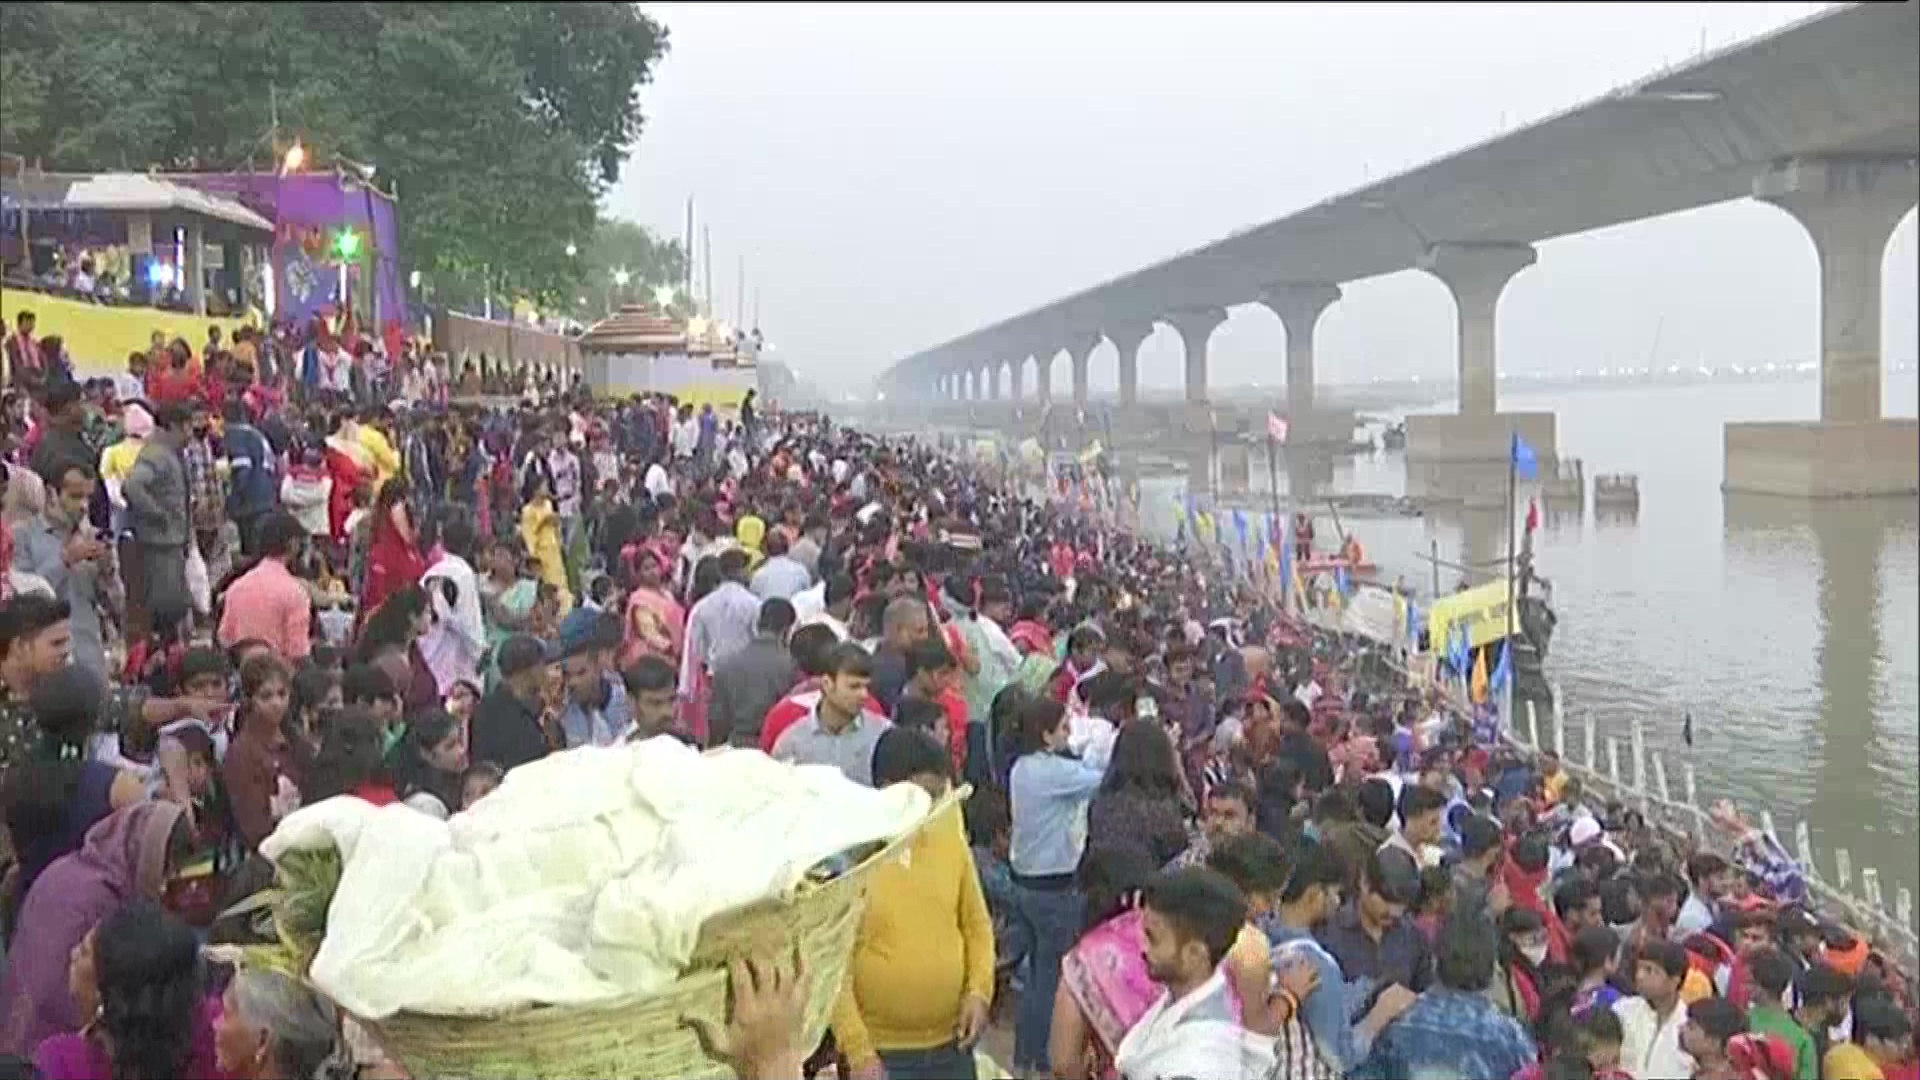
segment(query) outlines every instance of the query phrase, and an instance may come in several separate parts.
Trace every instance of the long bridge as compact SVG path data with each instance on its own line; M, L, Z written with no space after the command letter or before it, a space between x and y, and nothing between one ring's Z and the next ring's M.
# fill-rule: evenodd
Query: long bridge
M1802 223L1819 258L1820 419L1808 423L1729 423L1725 433L1727 490L1815 497L1920 493L1920 425L1883 414L1881 399L1881 267L1889 237L1920 196L1920 2L1847 4L1628 85L1576 108L993 324L900 360L883 372L878 388L892 399L928 403L1026 400L1026 369L1033 367L1038 401L1051 403L1057 357L1068 355L1072 405L1085 412L1091 352L1104 339L1117 350L1121 413L1138 407L1138 349L1159 323L1176 330L1184 348L1186 430L1201 440L1210 427L1207 343L1232 306L1263 304L1284 324L1287 409L1295 433L1317 431L1314 401L1314 328L1348 282L1418 268L1446 285L1457 307L1457 412L1410 421L1408 459L1429 462L1480 462L1504 458L1512 431L1548 455L1556 446L1555 414L1499 410L1497 308L1507 282L1536 263L1542 241L1737 199L1769 202Z

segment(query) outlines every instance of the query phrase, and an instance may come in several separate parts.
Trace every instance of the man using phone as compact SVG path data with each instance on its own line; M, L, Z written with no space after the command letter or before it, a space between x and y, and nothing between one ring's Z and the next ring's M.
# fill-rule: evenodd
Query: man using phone
M48 477L49 489L43 513L16 526L14 566L47 580L56 598L69 606L73 661L105 678L107 673L104 633L96 601L113 578L110 550L87 519L87 507L97 480L89 463L76 457L59 460Z

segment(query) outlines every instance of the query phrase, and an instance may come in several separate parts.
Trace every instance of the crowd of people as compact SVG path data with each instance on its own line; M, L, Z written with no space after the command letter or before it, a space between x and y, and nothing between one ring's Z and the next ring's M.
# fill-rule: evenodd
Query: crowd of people
M211 342L198 356L180 341L134 359L107 393L44 366L8 370L26 412L6 414L6 524L0 542L0 796L6 955L0 997L0 1074L95 1078L403 1076L310 988L276 973L210 964L204 945L259 932L233 905L272 879L257 847L292 808L343 794L447 818L530 762L571 748L661 737L836 769L860 785L972 786L963 810L929 823L902 858L877 868L825 1044L794 1046L804 982L780 956L735 965L731 1025L704 1034L746 1076L973 1077L983 1035L1010 1018L1014 1073L1050 1077L1477 1077L1903 1080L1917 1071L1902 974L1859 936L1820 917L1791 858L1723 807L1721 855L1681 846L1627 808L1594 799L1548 754L1528 759L1501 742L1493 716L1458 712L1438 689L1409 684L1392 650L1310 631L1258 590L910 440L876 439L813 414L699 413L657 394L610 402L579 392L517 407L373 398L363 375L323 386L262 374L258 353ZM29 323L7 354L44 357Z

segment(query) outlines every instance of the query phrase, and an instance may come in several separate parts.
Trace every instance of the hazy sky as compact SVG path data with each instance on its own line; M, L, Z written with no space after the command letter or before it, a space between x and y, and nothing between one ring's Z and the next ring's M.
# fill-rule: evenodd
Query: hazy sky
M643 95L649 124L608 209L679 236L689 194L712 232L713 290L722 316L736 314L740 257L768 340L807 377L829 388L861 389L889 362L934 344L1589 99L1669 64L1800 18L1822 5L1802 3L1472 5L1114 4L659 4L647 7L671 29L672 49ZM1501 302L1502 367L1556 372L1613 365L1799 362L1817 358L1816 262L1805 231L1778 209L1744 201L1547 243ZM1453 301L1437 280L1410 271L1353 284L1319 324L1319 381L1450 374L1453 369ZM1244 306L1211 339L1212 384L1279 383L1284 335L1274 315ZM1888 249L1885 285L1888 356L1915 357L1916 224L1909 213ZM1180 341L1163 326L1141 351L1142 383L1171 387L1180 383ZM1092 361L1095 387L1115 383L1112 347L1104 344Z

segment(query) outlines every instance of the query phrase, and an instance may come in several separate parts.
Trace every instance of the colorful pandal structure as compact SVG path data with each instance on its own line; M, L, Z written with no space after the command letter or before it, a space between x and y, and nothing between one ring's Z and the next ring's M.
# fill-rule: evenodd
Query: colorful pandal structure
M759 371L751 348L741 351L725 328L696 315L690 321L634 303L592 326L578 340L586 382L596 394L618 396L644 392L664 392L695 406L711 404L718 410L737 410L747 391L758 389Z

